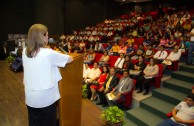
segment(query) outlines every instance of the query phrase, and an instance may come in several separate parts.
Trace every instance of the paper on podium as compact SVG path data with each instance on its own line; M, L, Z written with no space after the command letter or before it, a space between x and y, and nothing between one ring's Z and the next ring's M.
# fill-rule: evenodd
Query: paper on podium
M108 93L107 96L108 99L111 100L115 98L116 96L112 93Z

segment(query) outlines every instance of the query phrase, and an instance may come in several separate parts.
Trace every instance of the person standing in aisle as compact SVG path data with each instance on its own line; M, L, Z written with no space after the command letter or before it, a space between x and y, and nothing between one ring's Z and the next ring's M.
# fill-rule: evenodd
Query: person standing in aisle
M74 60L71 56L64 54L59 53L51 49L47 46L48 42L48 29L45 25L41 24L35 24L30 27L30 28L28 32L28 40L26 48L23 49L22 57L23 61L24 73L25 100L27 106L28 112L29 126L56 126L57 118L56 104L59 99L60 99L60 95L58 85L58 80L59 82L62 78L59 71L58 67L65 67L66 64L70 63Z

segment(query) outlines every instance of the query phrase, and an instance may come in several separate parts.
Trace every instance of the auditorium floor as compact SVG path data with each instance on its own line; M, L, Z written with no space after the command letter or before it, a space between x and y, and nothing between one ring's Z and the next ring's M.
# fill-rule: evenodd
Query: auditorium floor
M8 64L4 62L6 61L0 61L0 126L27 126L28 124L27 110L24 99L24 92L23 79L23 74L22 72L18 73L15 73L10 70L9 71ZM101 109L87 99L83 99L82 104L82 113L81 126L105 126L101 119L100 118Z

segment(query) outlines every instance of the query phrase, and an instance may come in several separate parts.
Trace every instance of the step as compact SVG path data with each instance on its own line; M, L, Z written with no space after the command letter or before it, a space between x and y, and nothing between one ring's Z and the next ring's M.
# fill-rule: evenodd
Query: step
M189 73L194 73L194 66L188 65L180 65L180 66L179 70L182 71L191 72Z
M152 92L152 96L154 96L165 101L170 103L174 105L176 105L181 101L186 99L186 94L173 90L163 87L162 88L154 89Z
M124 120L124 126L139 126L136 124L132 121L126 118Z
M193 83L194 81L194 73L187 72L181 71L175 71L177 72L173 72L171 75L171 77L176 79L188 82Z
M148 111L140 107L139 108L131 109L133 110L128 110L126 113L126 117L130 120L132 121L139 126L155 126L164 120L163 118L159 117L155 114Z
M169 102L164 101L158 98L152 96L152 97L146 99L140 102L140 106L145 109L161 117L162 118L166 118L166 114L172 111L172 110L175 106L174 105L169 103Z
M186 94L191 91L191 90L194 85L193 83L191 83L187 82L172 78L171 78L169 79L168 79L164 81L163 80L163 85L166 89L167 88L174 90L179 91Z

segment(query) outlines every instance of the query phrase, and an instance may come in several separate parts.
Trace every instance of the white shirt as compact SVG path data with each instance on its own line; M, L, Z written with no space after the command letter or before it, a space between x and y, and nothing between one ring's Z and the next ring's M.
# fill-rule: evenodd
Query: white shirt
M46 48L40 48L40 50L36 56L32 58L28 58L26 54L26 48L24 48L22 56L23 61L24 73L24 78L25 96L26 104L31 107L38 108L46 107L52 104L60 98L60 95L58 87L58 83L62 78L59 71L58 67L64 67L66 64L70 56L62 54L50 49Z
M162 51L157 51L155 55L154 54L154 58L161 60L163 60L167 57L168 53L164 50L165 51L160 52Z
M186 102L184 101L182 102L181 102L175 107L178 111L176 115L178 117L183 120L193 120L194 118L194 106L188 106ZM172 116L171 119L175 122L174 118Z
M125 58L120 59L122 58L118 58L114 65L115 67L122 68L123 66L123 64L125 60Z
M173 51L172 51L167 58L168 59L172 61L176 61L180 59L181 53L181 51L179 51L176 53Z

